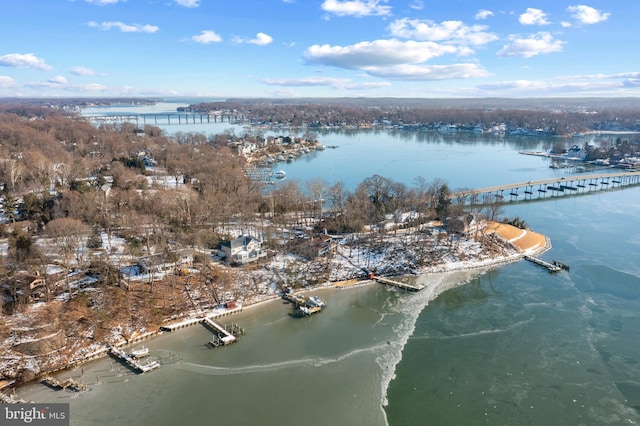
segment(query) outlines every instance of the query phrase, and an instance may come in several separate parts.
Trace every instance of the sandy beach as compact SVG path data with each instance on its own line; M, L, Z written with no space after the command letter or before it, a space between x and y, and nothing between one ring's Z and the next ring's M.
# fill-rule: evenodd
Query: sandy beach
M550 248L550 242L546 236L526 229L520 229L512 225L496 222L487 222L487 230L491 232L492 231L499 235L504 240L512 244L524 254L540 254Z

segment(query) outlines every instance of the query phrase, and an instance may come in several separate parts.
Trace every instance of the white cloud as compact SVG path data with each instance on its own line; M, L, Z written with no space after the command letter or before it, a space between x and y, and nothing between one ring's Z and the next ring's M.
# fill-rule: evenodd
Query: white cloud
M493 75L477 64L471 63L459 63L461 64L439 65L424 65L404 64L387 67L368 67L364 69L368 74L379 77L403 80L426 81L473 78L476 77L487 77Z
M575 6L568 6L567 11L571 13L572 17L581 24L595 24L607 20L611 13L604 13L600 11L589 6L583 5L577 5Z
M640 78L640 72L626 72L628 73L605 74L599 74L579 75L566 77L573 80L578 79L624 79L629 78L636 79Z
M59 85L65 84L67 83L67 79L64 77L60 75L59 75L57 76L56 76L47 80L50 84L51 83Z
M14 80L10 77L6 76L0 76L0 88L7 88L14 87L16 84Z
M103 92L107 90L106 86L96 83L89 83L91 84L76 85L65 87L65 90L76 92Z
M19 68L34 68L46 71L53 69L42 59L37 57L33 53L21 54L13 53L0 56L0 66L3 66Z
M476 63L461 63L445 65L429 65L424 63L431 59L451 54L462 56L473 52L468 47L442 44L429 41L400 41L396 39L389 40L378 40L370 42L363 42L348 46L315 45L310 47L305 53L305 57L309 62L349 69L364 71L368 75L381 78L414 81L456 79L478 77L486 77L492 75Z
M75 75L82 76L92 76L96 74L94 70L81 66L76 66L71 69L71 73Z
M424 1L422 0L415 0L408 6L412 9L417 10L423 10L424 8Z
M438 24L428 20L409 19L405 18L394 21L390 24L388 29L394 37L398 37L430 41L451 41L464 44L479 45L494 41L498 39L496 35L485 31L488 27L481 25L475 25L469 26L460 21L445 21Z
M123 3L127 1L128 0L83 0L86 2L92 4L96 4L102 6L106 5L107 4L114 4L118 3L122 1Z
M94 21L88 22L88 26L94 28L98 28L106 31L114 28L118 28L122 32L133 32L154 33L158 31L159 27L147 24L146 25L134 24L127 24L118 21L114 22L105 22L99 23Z
M537 90L546 89L550 86L548 83L539 81L521 80L515 80L511 81L506 81L494 83L484 84L477 86L479 89L492 91L511 90Z
M304 57L310 62L350 69L363 69L370 66L389 66L407 63L419 63L448 54L467 55L472 53L471 49L464 47L438 44L433 42L401 41L394 39L388 40L378 40L370 42L361 42L353 45L347 46L313 45L305 51Z
M120 2L120 1L125 2L127 1L125 0L85 0L86 3L101 5L116 4Z
M209 30L203 30L200 35L195 35L189 38L189 40L202 44L208 44L220 42L223 40L218 34L213 31Z
M513 35L510 39L510 44L504 46L497 54L499 56L521 56L528 58L541 54L543 54L562 51L565 42L558 40L554 40L551 34L547 32L539 32L539 33L531 35L527 38L518 38Z
M234 37L234 42L239 43L244 43L253 44L261 46L267 45L273 42L273 38L265 33L259 32L254 39L246 39L239 37Z
M95 83L80 85L68 85L49 81L47 82L32 82L25 84L25 87L40 90L45 89L49 89L64 90L70 92L78 93L89 92L103 92L107 90L105 86Z
M194 8L199 7L200 3L200 0L174 0L177 5L189 8Z
M519 17L519 22L524 25L548 25L549 23L546 13L539 9L531 8L527 8L525 13L521 14Z
M481 10L480 10L476 13L475 18L477 20L483 20L489 17L494 15L494 13L492 11L483 9Z
M344 1L338 0L325 0L320 7L325 11L340 16L354 16L358 17L371 16L386 16L391 14L391 7L380 4L382 3L386 3L386 0L348 0Z
M353 80L345 78L319 77L303 77L305 78L283 79L263 79L262 82L269 85L292 87L330 87L338 89L355 90L370 89L374 89L391 86L390 82L354 82Z
M561 82L538 80L517 80L478 85L477 89L485 91L487 95L508 93L518 96L565 95L569 94L573 96L580 95L610 95L626 88L636 88L638 82L630 81L607 81L595 80L577 81L568 79Z
M342 84L351 81L350 79L342 78L320 77L304 77L302 78L280 79L272 79L266 78L262 80L263 83L271 85L286 86L300 87L309 86L330 86L338 84Z

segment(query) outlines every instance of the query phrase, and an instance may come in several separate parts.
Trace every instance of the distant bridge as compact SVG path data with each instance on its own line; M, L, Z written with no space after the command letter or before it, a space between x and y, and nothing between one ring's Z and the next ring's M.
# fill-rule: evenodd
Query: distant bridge
M150 125L195 124L218 123L228 122L231 123L241 123L245 118L242 114L222 113L163 113L161 114L120 114L96 116L85 116L92 124L111 124L134 123L138 126Z
M561 196L583 194L604 190L631 186L640 185L640 171L630 172L607 173L571 176L511 184L500 185L476 189L461 190L451 194L451 198L462 204L481 204L488 201L521 202Z

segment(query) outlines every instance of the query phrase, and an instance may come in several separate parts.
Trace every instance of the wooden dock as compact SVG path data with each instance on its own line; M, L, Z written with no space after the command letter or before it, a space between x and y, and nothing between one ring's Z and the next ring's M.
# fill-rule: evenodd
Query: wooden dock
M70 378L63 381L61 381L53 377L49 376L45 376L42 380L42 382L54 389L59 389L63 390L70 389L77 392L89 390L89 388L85 385Z
M380 283L397 287L402 289L416 292L422 290L426 286L420 285L415 285L393 280L388 278L376 276L370 277Z
M539 266L546 268L549 272L553 273L560 272L563 268L559 266L554 263L550 263L536 257L527 255L523 257L529 261Z
M225 346L234 342L237 340L237 337L233 335L223 327L215 322L209 318L204 318L201 323L208 328L214 333L210 342L209 341L210 346L216 347L219 346Z
M283 298L291 302L299 309L302 314L308 316L320 312L325 306L324 302L318 299L315 303L312 296L309 300L303 296L299 296L292 293L285 292L283 295Z
M109 351L114 356L120 360L126 365L136 372L140 373L144 373L155 369L161 366L157 361L151 361L145 364L143 364L133 357L132 356L117 348L112 346Z
M189 318L175 323L167 324L161 326L161 330L171 332L197 324L202 324L205 317L210 319L224 316L233 314L242 311L242 305L238 304L237 307L229 309L223 309L221 310L215 309L205 316L201 316Z

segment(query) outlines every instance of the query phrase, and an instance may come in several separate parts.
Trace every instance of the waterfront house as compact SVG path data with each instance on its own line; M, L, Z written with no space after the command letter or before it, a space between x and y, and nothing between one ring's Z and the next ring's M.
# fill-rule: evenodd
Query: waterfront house
M471 236L481 230L486 226L486 222L482 220L479 220L475 214L471 213L466 213L468 214L461 215L454 218L447 218L444 223L444 226L447 232L451 234L455 234L467 237Z
M150 281L161 279L166 276L180 274L193 266L194 254L193 250L187 249L173 251L172 252L152 255L143 257L139 259L137 264L121 268L120 272L126 281L139 281L143 280Z
M326 256L332 252L334 252L336 248L336 244L331 236L324 234L318 234L308 239L303 239L294 247L293 252L310 260Z
M226 240L220 243L220 250L224 256L219 256L224 258L227 264L236 265L241 265L255 261L266 256L266 252L262 248L262 243L256 238L249 236L241 236L233 240Z
M578 159L583 159L587 156L587 152L583 148L578 145L573 145L572 147L567 150L566 156L567 158Z

